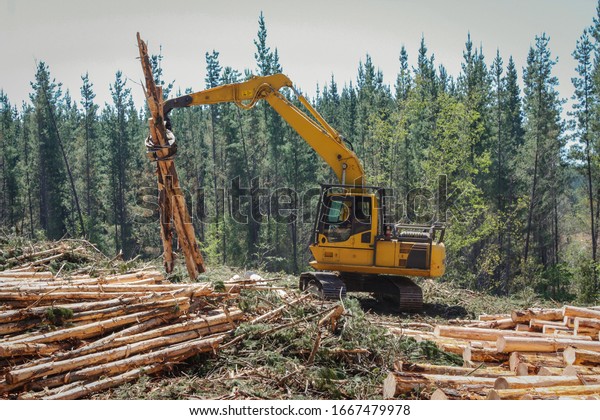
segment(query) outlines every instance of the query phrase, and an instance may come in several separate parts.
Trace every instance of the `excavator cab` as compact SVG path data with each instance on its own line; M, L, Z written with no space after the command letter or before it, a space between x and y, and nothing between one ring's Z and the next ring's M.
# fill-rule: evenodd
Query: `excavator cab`
M314 238L310 249L314 258L309 264L317 271L302 273L299 288L317 290L325 298L343 297L347 291L370 292L381 298L391 298L399 311L419 311L422 306L422 290L406 276L433 277L442 276L445 267L444 226L438 223L424 225L387 223L386 218L385 189L380 187L362 187L358 189L352 186L336 185L323 185L314 230Z
M368 265L372 262L372 258L369 254L373 248L375 239L383 234L384 218L385 211L384 206L385 189L376 187L363 187L359 189L349 186L331 184L322 186L317 216L315 223L313 243L310 248L316 261L338 263L344 262L362 265Z
M349 241L353 245L358 243L369 244L371 243L373 224L372 214L376 203L372 194L347 194L341 195L335 194L331 194L326 196L324 200L319 223L318 230L319 235L317 241L324 243L343 245L347 245ZM361 235L356 238L355 235Z

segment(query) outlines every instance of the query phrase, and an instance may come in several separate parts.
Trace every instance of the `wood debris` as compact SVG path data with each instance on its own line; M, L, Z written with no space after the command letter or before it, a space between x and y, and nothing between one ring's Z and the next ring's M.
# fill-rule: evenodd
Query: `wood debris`
M239 291L239 285L229 285L224 292L215 292L209 284L170 284L157 270L145 270L127 274L79 278L41 277L35 272L21 272L14 278L11 272L2 272L0 295L9 307L0 313L0 354L5 366L1 369L0 393L4 395L18 394L19 398L45 398L50 399L79 398L148 373L160 371L202 352L213 352L243 318L243 313L229 302ZM74 389L68 384L78 384Z
M135 380L141 376L165 371L199 353L215 353L225 341L231 341L233 333L242 322L253 322L236 306L241 289L268 289L269 281L261 278L232 280L216 287L207 283L169 283L157 269L149 268L128 273L93 276L88 274L55 276L50 271L33 271L48 263L48 257L66 254L62 246L45 251L33 252L14 258L17 263L34 258L38 263L30 264L27 272L21 269L0 271L0 299L3 304L0 313L0 396L7 398L34 399L66 399L81 398ZM261 319L273 319L281 315L286 307L302 301L307 296L283 298L278 295L279 300L285 302L283 306L263 315Z
M462 355L464 367L439 366L426 364L396 363L395 370L388 375L383 384L383 398L394 398L417 392L435 399L600 399L600 312L595 308L567 306L558 309L535 308L514 311L510 314L485 315L475 322L461 326L447 325L436 325L434 332L389 327L392 333L434 342L445 351Z

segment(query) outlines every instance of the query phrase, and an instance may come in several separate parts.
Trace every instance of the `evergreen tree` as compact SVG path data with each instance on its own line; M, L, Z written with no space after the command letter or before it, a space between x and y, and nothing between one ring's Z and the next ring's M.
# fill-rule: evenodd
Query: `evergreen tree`
M254 214L259 212L258 194L260 189L260 181L272 191L276 191L281 185L282 181L281 159L282 149L285 142L284 122L277 112L262 100L256 107L261 114L262 118L261 124L264 142L267 148L267 159L266 166L271 170L262 172L262 177L255 181L256 185L252 189L252 195ZM271 213L275 214L279 211L277 201L272 201L272 203L263 205L263 209L266 216L264 230L262 237L264 241L260 246L261 250L256 259L260 260L267 258L273 261L279 261L283 259L281 252L285 232L281 229L279 223L275 223ZM276 48L273 52L267 44L267 30L263 14L261 13L259 19L259 29L254 43L256 47L255 57L259 75L268 75L282 72L282 68L279 62L279 55ZM257 222L253 229L259 228Z
M596 265L598 261L597 255L598 243L598 217L599 213L598 204L600 199L597 186L600 173L597 163L598 157L598 126L595 122L598 116L598 90L594 84L594 70L593 56L596 50L589 37L587 28L578 41L573 56L577 62L576 69L578 76L572 79L575 90L573 97L574 101L575 135L578 145L575 157L583 162L584 176L586 181L589 216L589 225L591 241L591 257L592 277L584 286L589 301L598 291L598 275Z
M219 181L219 174L223 164L218 160L217 127L220 123L220 109L221 105L210 105L210 112L211 155L212 159L214 213L214 232L215 240L220 243L219 252L221 255L221 262L224 262L226 255L226 245L220 229L220 224L223 214L222 210L223 206L222 200L223 198L219 193L220 182ZM218 60L219 53L213 50L212 54L206 53L206 76L205 80L207 89L214 88L220 84L221 73L222 69Z
M101 166L100 155L101 151L98 115L98 105L95 104L94 99L96 95L93 90L93 84L90 82L88 72L81 77L82 81L82 85L80 89L81 97L80 103L82 107L82 129L83 168L85 211L87 223L87 231L91 241L98 244L101 240L101 224L99 219L99 215L102 204L101 199L99 196L101 181L100 183Z
M423 165L426 155L426 151L433 141L439 107L438 98L438 82L434 63L435 59L434 55L429 56L424 37L422 37L418 53L417 66L414 70L413 84L403 105L398 119L399 123L397 136L401 144L401 161L399 165L403 169L399 178L399 197L406 198L410 190L419 187L424 176ZM399 218L405 215L403 208L399 208L400 213L396 216Z
M261 12L258 20L259 26L257 37L254 41L257 50L254 55L257 65L257 72L259 76L264 76L273 74L273 55L266 43L267 37L267 31L263 13Z
M167 84L164 80L163 75L162 62L164 58L162 54L162 44L159 48L159 55L152 55L150 58L151 69L156 85L162 87L163 91L163 95L165 98L169 96L172 90L174 85L174 80Z
M489 100L491 96L489 76L482 51L473 50L473 45L469 33L463 54L462 72L458 80L458 89L462 101L467 107L473 117L468 126L468 135L472 137L471 143L472 147L470 158L472 162L483 159L489 159L489 151L491 144L490 133ZM489 177L484 171L477 173L477 183L487 191L491 190Z
M500 94L499 103L501 113L499 123L497 138L501 143L498 147L496 166L499 173L497 178L499 183L496 187L496 198L501 234L499 245L501 257L497 273L497 280L501 281L502 290L508 293L511 289L511 282L521 258L521 253L517 246L519 239L519 232L524 218L522 213L523 209L518 202L523 190L523 185L517 174L517 168L524 140L523 120L521 96L517 72L511 55L502 83L503 89ZM492 173L497 170L493 168ZM495 109L496 114L499 109Z
M357 138L356 134L357 102L356 92L351 81L349 85L345 85L340 96L339 119L339 131L353 144Z
M562 127L560 119L561 104L556 87L559 81L552 74L552 69L557 61L552 59L548 45L549 39L545 34L536 37L535 47L531 47L527 60L527 66L524 72L525 97L524 106L526 119L525 128L526 155L524 164L530 192L529 197L523 258L526 263L533 252L537 262L545 268L558 264L559 260L559 243L558 208L563 179L561 150L563 146Z
M57 239L65 235L67 231L65 222L68 216L68 211L65 205L67 195L65 185L66 176L64 162L60 152L59 135L55 122L57 104L61 96L61 86L51 79L49 70L45 62L40 62L37 67L35 80L32 84L33 92L30 96L34 109L36 123L35 132L40 159L38 167L39 197L39 220L40 226L49 238Z
M402 45L400 55L399 57L400 67L395 86L396 90L396 101L400 104L407 100L409 92L412 86L412 78L410 70L408 63L408 54L406 50L404 45Z
M0 222L5 226L18 228L17 224L21 210L21 204L18 197L19 189L18 181L20 175L18 171L18 147L19 123L17 109L13 108L4 92L0 90L0 148L2 151L0 158L0 184L2 187L0 193Z
M127 111L131 101L131 94L130 89L126 87L126 82L121 71L117 71L114 82L110 87L112 104L106 106L103 116L105 130L107 141L106 146L108 151L109 177L109 182L111 194L111 201L114 248L116 252L122 251L125 256L129 257L132 253L131 238L131 220L129 220L127 197L130 186L130 175L128 169L132 163L132 141L128 118L131 114Z
M57 137L67 176L66 182L67 200L65 204L68 210L68 215L67 219L69 230L73 235L80 236L86 236L85 224L79 198L81 191L76 182L76 176L79 172L77 151L81 149L78 145L78 133L80 130L80 114L76 102L72 99L67 89L57 108L57 115L54 116L53 125L58 132ZM55 121L60 121L60 127ZM82 177L78 176L78 180Z
M22 127L19 148L19 153L22 158L18 161L18 170L23 176L20 183L23 187L23 200L26 211L26 215L23 221L23 225L27 224L29 226L21 230L33 239L39 226L39 178L35 176L38 172L39 161L38 154L39 148L37 147L35 135L36 131L35 113L33 107L24 103L20 114Z

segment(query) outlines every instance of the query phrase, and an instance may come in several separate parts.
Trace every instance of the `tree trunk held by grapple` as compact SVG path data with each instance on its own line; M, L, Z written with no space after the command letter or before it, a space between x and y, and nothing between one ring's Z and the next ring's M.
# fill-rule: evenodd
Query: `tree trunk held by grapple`
M155 157L157 165L161 234L164 252L164 264L167 272L172 272L174 263L174 256L172 248L173 231L171 221L173 221L180 245L184 255L187 269L192 280L205 271L204 262L199 250L190 216L187 209L183 193L180 187L174 161L168 157L170 150L163 112L163 101L162 90L154 81L146 43L141 38L138 32L137 37L141 63L145 78L146 92L146 98L152 118L149 119L150 136L153 144L156 148Z

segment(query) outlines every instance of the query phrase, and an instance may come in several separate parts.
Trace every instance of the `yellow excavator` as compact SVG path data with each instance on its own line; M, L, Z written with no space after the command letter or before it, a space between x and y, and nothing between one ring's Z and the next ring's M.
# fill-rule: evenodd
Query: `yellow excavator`
M233 103L244 109L251 109L259 100L265 100L316 152L332 169L340 184L322 185L310 251L315 259L309 263L316 271L302 273L299 282L300 290L309 290L327 299L342 299L348 291L367 292L373 293L379 298L392 298L400 312L413 312L421 310L423 301L421 288L407 277L439 277L445 273L444 225L437 223L425 225L387 223L386 218L385 188L366 185L364 170L357 156L342 136L325 121L322 117L294 87L290 79L282 74L254 77L243 82L224 85L164 101L163 110L165 117L175 108L223 103ZM279 91L283 88L290 88L310 116L295 105Z

